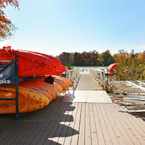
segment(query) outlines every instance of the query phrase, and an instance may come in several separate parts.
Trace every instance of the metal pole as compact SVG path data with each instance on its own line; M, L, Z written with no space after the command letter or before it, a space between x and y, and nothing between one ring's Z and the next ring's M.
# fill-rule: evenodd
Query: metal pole
M16 74L15 78L16 92L16 119L20 118L19 117L19 83L18 70L18 57L17 53L19 52L15 52L15 76Z

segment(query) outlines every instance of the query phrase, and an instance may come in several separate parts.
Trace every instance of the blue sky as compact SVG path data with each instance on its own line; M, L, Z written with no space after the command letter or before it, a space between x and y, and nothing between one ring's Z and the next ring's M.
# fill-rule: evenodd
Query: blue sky
M93 50L104 51L105 49L109 49L113 52L117 52L118 50L123 49L130 51L132 48L136 51L141 51L145 50L145 1L141 0L135 1L137 0L45 0L41 1L31 0L20 0L20 9L10 8L7 9L7 15L10 17L17 28L13 36L5 40L0 42L0 45L11 45L16 48L19 48L29 50L33 50L45 53L56 55L64 51L88 51Z

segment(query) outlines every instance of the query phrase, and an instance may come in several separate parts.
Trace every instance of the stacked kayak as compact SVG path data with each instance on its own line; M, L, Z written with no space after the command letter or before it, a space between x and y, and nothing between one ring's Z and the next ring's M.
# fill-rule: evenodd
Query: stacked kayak
M14 58L17 57L17 62L19 70L18 71L19 77L31 77L31 76L35 77L49 75L59 75L65 72L65 66L56 58L52 56L39 53L28 51L17 50L5 48L4 49L0 49L0 60L12 59L16 59Z
M44 79L39 79L27 81L21 82L19 86L19 111L23 113L26 112L30 112L39 110L45 107L51 102L57 98L60 94L60 93L64 92L64 86L60 84L62 83L63 85L63 81L70 81L70 85L71 83L71 81L67 79L65 78L59 77L60 78L61 78L60 83L54 82L54 84L49 84L44 81ZM16 112L15 101L11 100L12 101L0 101L0 114L5 113L14 113ZM15 86L1 86L0 89L0 97L13 98L16 96ZM58 77L57 79L58 82ZM13 105L8 105L11 104Z
M43 54L31 52L19 51L12 50L10 49L1 49L0 52L0 60L9 59L14 59L14 55L17 51L18 62L18 69L19 67L18 74L20 80L19 85L19 112L23 113L26 112L31 112L39 110L46 107L51 102L57 98L60 94L66 92L72 84L72 81L66 78L59 76L65 71L65 67L56 58ZM16 111L15 100L1 100L0 103L0 114L3 114L16 113ZM3 84L5 85L0 85L0 98L15 98L16 96L16 92L15 85L7 85ZM54 83L48 83L45 79L49 76L50 76L54 79ZM30 79L25 79L27 78L32 78Z
M63 77L58 76L54 76L55 78L55 82L61 86L63 90L63 92L67 91L69 88L69 87L73 85L72 81Z

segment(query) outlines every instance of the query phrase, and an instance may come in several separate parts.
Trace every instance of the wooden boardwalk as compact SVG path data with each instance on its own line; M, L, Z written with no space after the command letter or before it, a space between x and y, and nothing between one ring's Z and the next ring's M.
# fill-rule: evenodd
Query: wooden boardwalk
M94 79L92 75L84 74L82 75L81 75L80 79L80 83L78 85L77 90L90 90L88 91L92 90L96 90L94 91L98 90L102 90L102 89L98 84L98 82Z
M21 116L20 120L16 121L14 116L0 116L0 145L145 145L145 120L135 115L119 112L119 106L115 104L109 103L87 103L69 102L65 102L63 97L58 99L43 110ZM142 117L145 116L145 114L142 114Z
M3 116L0 117L0 145L145 145L145 123L142 119L132 115L125 113L119 112L119 106L114 104L108 104L86 103L73 103L63 102L63 99L58 99L57 101L51 104L45 109L35 113L29 114L22 116L20 120L16 122L10 115L9 117Z

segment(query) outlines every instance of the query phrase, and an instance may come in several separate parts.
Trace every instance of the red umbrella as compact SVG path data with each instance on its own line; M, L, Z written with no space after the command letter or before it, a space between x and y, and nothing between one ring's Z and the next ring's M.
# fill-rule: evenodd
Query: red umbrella
M108 70L108 74L111 75L113 75L114 71L117 69L117 63L112 63L114 64L110 64L107 69Z
M29 51L24 51L11 49L10 47L5 47L2 49L0 49L0 60L11 59L15 59L15 55L17 54L18 59L18 63L19 73L18 71L19 77L41 76L50 75L57 75L62 74L65 70L65 68L59 60L54 57L47 55L39 53L37 53Z

